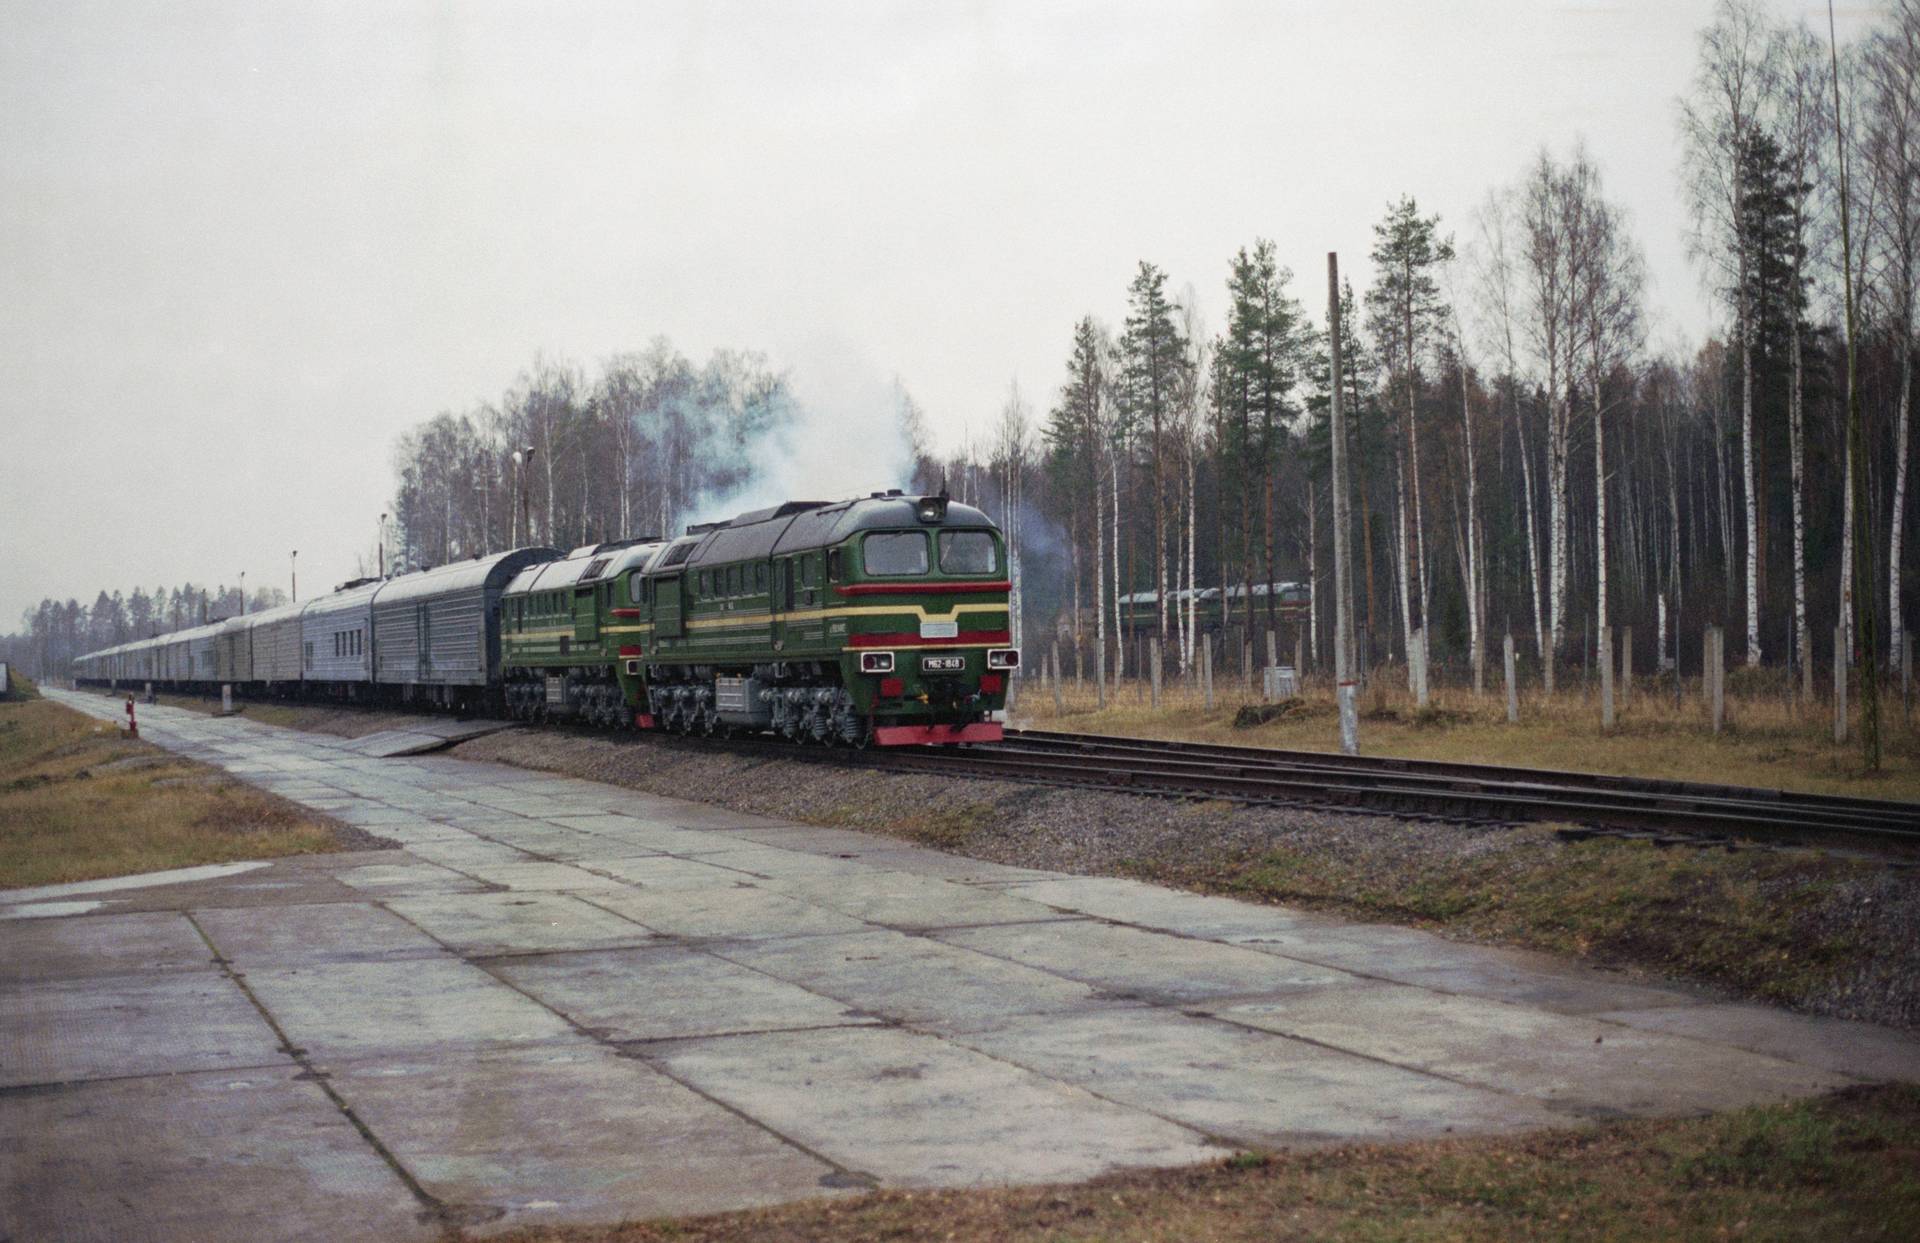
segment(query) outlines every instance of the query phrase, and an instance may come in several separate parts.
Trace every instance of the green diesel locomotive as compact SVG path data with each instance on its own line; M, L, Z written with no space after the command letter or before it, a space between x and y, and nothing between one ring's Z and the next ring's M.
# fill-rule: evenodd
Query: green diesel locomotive
M1010 636L1007 554L1000 532L984 514L942 495L913 497L894 490L844 502L792 502L689 528L683 537L595 545L523 570L507 586L501 601L501 661L507 710L523 720L569 719L611 728L655 728L689 734L768 732L799 742L857 746L996 741L1002 729L990 715L1005 706L1006 679L1020 660Z

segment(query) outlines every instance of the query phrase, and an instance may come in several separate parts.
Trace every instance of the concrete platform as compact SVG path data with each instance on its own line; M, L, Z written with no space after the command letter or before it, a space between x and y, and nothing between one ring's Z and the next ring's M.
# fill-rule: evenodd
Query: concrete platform
M342 739L149 707L144 736L400 843L401 848L0 894L0 1239L405 1239L710 1211L883 1186L924 1187L1082 1178L1116 1168L1201 1161L1239 1146L1298 1146L1589 1125L1595 1118L1701 1112L1879 1079L1920 1079L1920 1042L1876 1027L1807 1018L1550 959L1113 879L1073 877L959 858L862 833L797 825L561 777L428 755L381 759ZM110 700L54 694L111 719Z

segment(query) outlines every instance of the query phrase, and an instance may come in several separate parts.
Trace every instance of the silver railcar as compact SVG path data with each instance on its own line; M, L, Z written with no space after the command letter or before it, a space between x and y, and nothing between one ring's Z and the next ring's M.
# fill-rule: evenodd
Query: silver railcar
M459 562L393 579L382 587L372 601L375 682L402 688L406 698L422 698L444 703L472 700L475 693L499 681L499 598L513 578L524 568L564 556L553 548L526 548Z

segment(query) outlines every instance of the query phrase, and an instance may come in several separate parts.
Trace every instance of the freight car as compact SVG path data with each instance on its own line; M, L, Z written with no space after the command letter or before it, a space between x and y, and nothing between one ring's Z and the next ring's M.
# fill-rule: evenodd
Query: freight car
M195 692L230 683L242 694L400 702L616 728L662 729L685 734L767 732L799 742L853 745L991 741L1019 653L1010 643L1008 557L999 531L984 514L942 495L911 497L896 489L842 502L796 501L693 527L671 541L650 537L586 546L565 555L549 547L521 549L385 579L356 581L316 600L89 654L75 661L76 680L88 685L153 684Z

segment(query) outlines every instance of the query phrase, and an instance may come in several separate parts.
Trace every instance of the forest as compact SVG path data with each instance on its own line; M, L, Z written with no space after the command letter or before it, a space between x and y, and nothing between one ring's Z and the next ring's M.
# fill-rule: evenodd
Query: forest
M1588 658L1603 631L1629 627L1638 668L1696 667L1703 625L1725 626L1728 662L1795 669L1831 662L1836 625L1850 624L1854 544L1864 553L1881 668L1897 667L1904 641L1914 315L1920 264L1920 0L1897 0L1847 47L1746 0L1724 0L1697 40L1694 78L1673 109L1694 272L1713 297L1718 327L1704 343L1651 339L1646 267L1633 222L1608 192L1604 171L1579 144L1543 147L1520 167L1494 171L1482 200L1454 219L1424 209L1413 188L1382 204L1368 255L1342 255L1343 271L1371 271L1367 288L1342 284L1343 368L1330 374L1325 277L1286 270L1271 239L1250 238L1214 272L1172 274L1147 259L1060 332L1061 368L1037 402L1016 387L963 443L935 443L929 415L897 381L893 398L908 479L874 477L871 487L945 488L1003 523L1016 556L1017 630L1127 673L1139 656L1117 640L1117 599L1150 590L1161 602L1152 626L1174 671L1192 668L1201 638L1192 592L1287 580L1310 585L1315 605L1300 638L1312 668L1330 663L1333 530L1328 409L1336 382L1346 411L1355 620L1368 662L1402 661L1423 635L1432 668L1463 678L1511 633L1539 679ZM530 542L569 547L713 519L788 449L802 414L787 376L759 353L724 350L696 363L663 338L587 370L562 359L538 357L497 401L424 420L394 445L392 519L369 543L362 572L419 566ZM0 649L34 672L82 650L238 611L238 589L187 586L39 605ZM1847 433L1849 342L1863 421L1863 503L1854 505ZM1245 591L1227 645L1284 624ZM1203 319L1199 286L1214 287L1222 322Z

